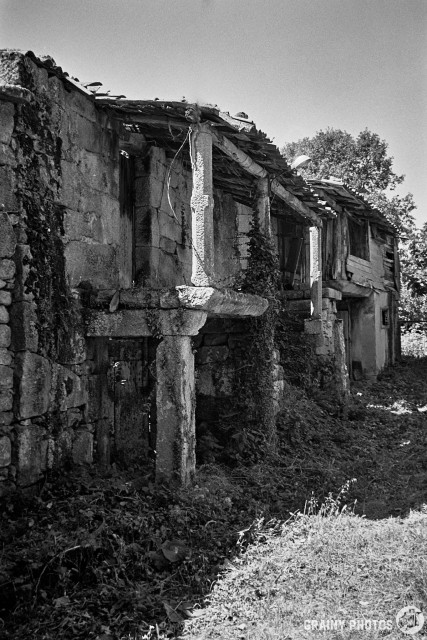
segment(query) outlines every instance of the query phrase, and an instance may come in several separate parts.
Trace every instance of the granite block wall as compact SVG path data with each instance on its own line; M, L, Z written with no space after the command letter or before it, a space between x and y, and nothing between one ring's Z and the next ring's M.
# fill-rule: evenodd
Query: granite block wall
M110 161L119 151L117 129L86 95L66 87L60 79L19 52L4 51L0 60L0 80L3 84L0 105L0 462L0 497L17 487L29 487L36 484L48 469L68 461L79 464L93 462L97 434L108 417L91 409L90 400L94 368L84 336L84 324L79 301L81 287L114 291L120 286L121 274L117 257L120 237L118 164Z

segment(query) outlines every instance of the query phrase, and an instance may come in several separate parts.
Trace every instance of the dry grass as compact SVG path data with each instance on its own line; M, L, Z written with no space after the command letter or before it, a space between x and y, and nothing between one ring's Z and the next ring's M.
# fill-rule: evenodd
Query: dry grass
M254 640L302 640L307 638L350 639L383 638L396 639L405 637L395 624L395 616L400 609L411 603L427 613L427 511L412 512L406 519L370 520L324 507L317 515L298 514L285 524L259 534L257 542L249 547L247 553L231 563L210 596L208 606L199 617L190 621L183 636L187 640L235 639ZM324 631L314 628L312 621L344 621L341 629ZM371 628L357 629L358 621L371 621ZM425 638L426 626L415 638Z

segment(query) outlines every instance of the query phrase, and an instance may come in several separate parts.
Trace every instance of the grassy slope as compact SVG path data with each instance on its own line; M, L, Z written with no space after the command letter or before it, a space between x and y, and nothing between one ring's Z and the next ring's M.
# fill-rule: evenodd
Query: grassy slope
M237 559L216 586L210 598L210 603L200 618L189 622L184 637L190 640L238 639L253 640L301 640L325 635L306 621L343 620L342 628L328 630L326 637L351 639L378 638L403 638L403 634L397 629L395 618L398 610L411 603L427 613L427 513L414 513L404 520L394 519L371 521L349 515L325 515L300 516L275 531L265 531L244 556ZM371 627L356 628L364 620L370 620ZM419 632L418 638L427 637Z
M297 494L325 495L350 479L346 496L357 515L338 515L339 500L328 497L314 516L316 499L308 506L313 514L294 516L284 525L269 532L267 527L244 555L236 559L217 584L200 619L187 622L184 638L195 640L243 638L249 640L296 640L315 637L342 638L401 638L405 636L396 628L395 615L403 607L412 603L427 614L427 511L424 505L427 501L427 363L425 359L408 361L384 373L376 384L368 388L362 384L354 388L348 419L334 420L329 414L302 396L297 403L291 393L285 413L285 426L292 422L293 427L282 434L283 456L292 460ZM323 632L304 628L304 620L344 620L343 630ZM377 628L358 630L351 627L351 620L378 620ZM379 620L388 621L392 629L379 629ZM427 637L427 627L415 637Z
M350 486L349 501L357 499L356 512L374 518L405 515L425 502L427 469L426 448L427 360L406 362L387 374L373 388L357 388L346 419L337 416L322 396L310 400L305 393L290 386L280 422L280 451L258 466L236 468L231 471L212 465L199 469L196 487L178 492L166 487L152 487L147 475L113 472L106 478L85 470L45 483L36 499L15 498L5 505L0 516L0 626L4 638L111 640L117 638L151 639L180 636L190 611L200 609L228 560L239 558L239 552L249 546L249 554L241 557L241 566L251 573L250 559L271 545L289 547L292 528L260 547L260 518L288 520L290 511L301 509L312 493L320 501L353 477L358 480ZM396 577L398 604L421 596L422 590L407 590L414 575L422 586L425 574L415 573L416 565L424 571L425 541L421 532L415 542L401 520L372 522L344 518L330 522L312 519L311 524L295 521L302 554L315 554L315 564L287 564L294 567L293 575L286 574L292 588L277 596L296 604L310 581L321 580L333 550L351 554L336 567L354 564L359 556L379 559ZM314 608L336 595L336 585L346 582L339 572L327 574L330 593L323 593ZM237 589L239 582L230 572L225 579L232 587L224 590L224 603L237 596L244 603L245 593ZM316 525L322 532L312 529L311 538L320 540L316 548L307 546L307 536L299 531ZM407 560L415 543L419 553L404 581ZM192 626L194 639L204 630L206 616ZM232 633L247 636L250 631L232 623ZM390 559L391 555L403 559L400 573ZM376 580L382 582L381 572L365 579L365 585ZM266 590L270 589L269 571L263 575ZM424 530L424 519L420 517L414 530ZM310 566L319 566L319 575L311 575ZM260 611L268 600L262 595L259 599ZM406 531L408 544L399 541ZM387 543L382 546L377 536L383 536ZM223 631L228 633L228 615ZM261 635L261 625L253 632ZM306 582L297 582L301 574Z

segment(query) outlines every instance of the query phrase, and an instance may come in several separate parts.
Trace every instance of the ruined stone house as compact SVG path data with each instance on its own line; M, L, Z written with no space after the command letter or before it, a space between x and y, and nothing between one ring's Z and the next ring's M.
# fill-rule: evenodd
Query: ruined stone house
M323 286L341 292L341 299L337 301L337 317L342 320L346 351L346 363L350 377L356 379L372 379L386 366L394 363L400 355L400 334L398 320L398 305L400 285L400 278L397 235L394 228L383 215L365 200L363 195L344 185L338 179L324 180L311 180L310 183L318 194L331 208L329 215L325 216L322 231L322 272Z
M157 477L189 482L195 469L196 425L216 428L238 387L247 363L249 319L264 317L270 301L263 295L246 292L242 284L251 267L249 245L253 228L271 244L278 256L282 293L291 308L305 318L306 332L315 336L319 356L333 356L344 387L346 379L343 326L346 312L353 318L358 301L336 308L346 294L341 285L349 259L330 277L324 266L322 288L322 228L339 214L340 201L321 196L288 166L276 147L243 113L232 117L215 106L98 96L62 71L50 58L37 58L32 52L2 51L0 59L0 370L0 493L37 483L47 469L70 462L109 465L113 460L140 464L154 456ZM280 356L271 344L265 361L271 393L267 393L269 421L274 422L284 388ZM368 222L372 232L390 234L384 224ZM351 364L359 357L353 348Z

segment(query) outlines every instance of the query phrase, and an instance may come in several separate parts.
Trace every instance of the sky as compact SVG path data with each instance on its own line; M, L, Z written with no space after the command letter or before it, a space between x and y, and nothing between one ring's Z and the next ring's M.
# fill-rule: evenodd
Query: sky
M0 48L18 48L52 56L63 69L83 82L100 81L114 95L124 93L128 98L186 100L215 104L232 115L243 110L279 147L332 126L356 135L367 127L389 143L389 154L394 157L394 171L407 177L397 194L413 193L417 207L416 215L418 226L427 221L427 0L0 0Z

